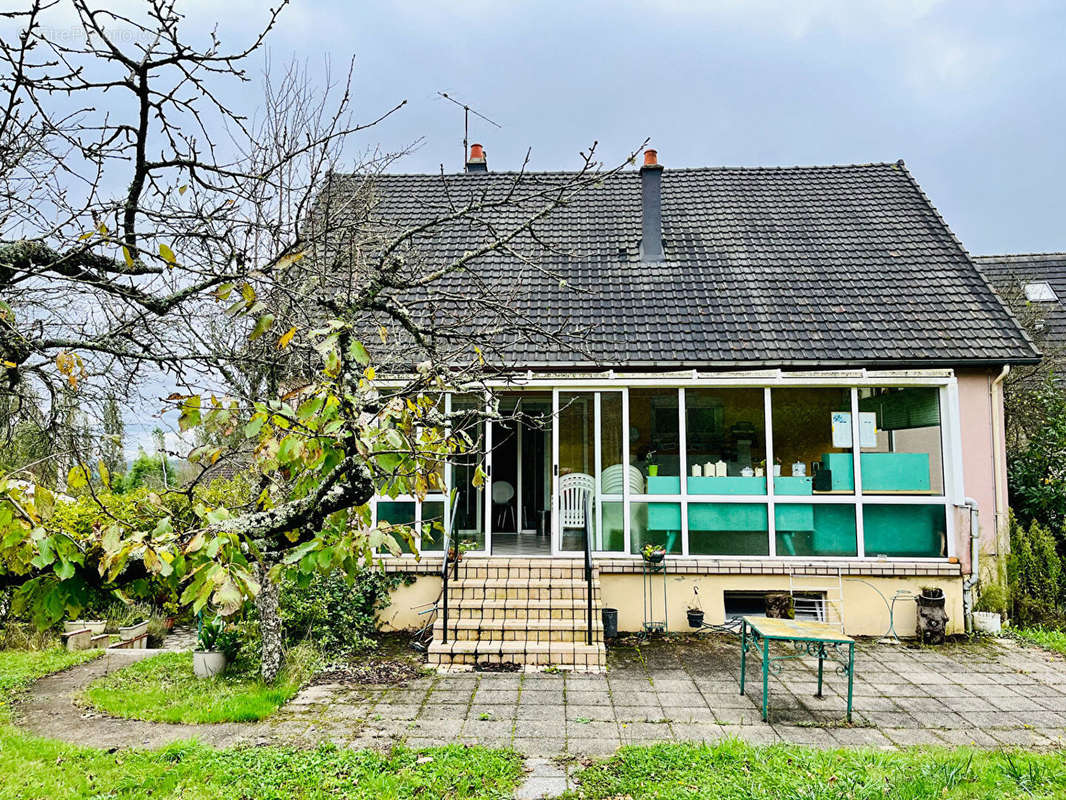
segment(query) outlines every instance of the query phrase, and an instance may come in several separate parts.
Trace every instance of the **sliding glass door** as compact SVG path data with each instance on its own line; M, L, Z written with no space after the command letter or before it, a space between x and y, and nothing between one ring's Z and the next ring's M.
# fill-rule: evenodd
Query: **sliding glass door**
M563 555L578 555L584 552L586 529L592 533L591 549L598 552L625 552L625 505L632 481L625 460L625 433L623 426L623 391L601 391L573 392L556 390L553 394L553 408L556 424L553 429L552 511L553 553Z

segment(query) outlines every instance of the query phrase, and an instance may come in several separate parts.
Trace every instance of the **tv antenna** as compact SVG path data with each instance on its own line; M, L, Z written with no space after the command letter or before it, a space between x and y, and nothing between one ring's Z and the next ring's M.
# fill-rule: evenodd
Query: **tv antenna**
M463 153L462 164L466 164L467 157L469 150L468 142L469 116L472 113L479 118L489 123L499 129L502 129L502 125L473 109L468 105L459 101L451 96L447 93L438 91L437 94L443 98L462 108L464 112L464 126Z

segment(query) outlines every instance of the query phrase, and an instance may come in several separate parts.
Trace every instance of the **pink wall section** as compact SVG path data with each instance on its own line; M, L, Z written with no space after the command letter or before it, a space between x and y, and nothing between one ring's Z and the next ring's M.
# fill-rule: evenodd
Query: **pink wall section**
M974 499L980 504L981 554L995 554L1004 537L997 535L997 527L1006 525L1006 474L1003 456L1002 397L1001 387L997 387L993 397L991 384L999 374L999 369L987 371L957 371L960 419L963 483L966 496ZM956 550L965 571L969 571L970 552L968 515L963 511L956 516L958 538ZM993 441L993 414L997 414L998 442Z

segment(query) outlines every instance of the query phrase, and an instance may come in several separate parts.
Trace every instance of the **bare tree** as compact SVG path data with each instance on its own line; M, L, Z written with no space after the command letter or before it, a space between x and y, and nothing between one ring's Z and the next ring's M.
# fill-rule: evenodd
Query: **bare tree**
M203 442L191 456L202 468L201 478L180 489L191 497L220 461L237 458L251 470L259 490L240 502L168 521L150 532L126 529L103 508L98 539L86 543L31 534L41 513L9 490L13 527L25 537L0 536L0 586L26 586L39 605L53 611L77 596L71 582L106 584L147 573L183 572L184 600L198 610L210 602L227 614L257 596L264 623L263 677L273 680L281 661L275 583L281 571L330 567L350 571L410 532L371 524L368 503L378 492L440 490L439 460L475 446L456 418L446 419L438 399L444 391L484 393L490 379L505 379L521 349L562 342L579 352L584 332L565 321L550 325L522 310L532 282L564 282L551 266L573 255L540 235L540 223L634 159L604 171L590 147L575 172L551 177L517 174L462 190L442 170L435 203L398 214L381 175L396 155L350 152L352 137L402 106L403 102L364 124L353 121L349 70L319 86L299 64L267 76L261 113L255 118L225 104L222 84L247 82L246 65L277 22L279 10L270 12L262 32L243 48L227 51L213 34L203 46L191 46L173 0L152 0L140 19L89 6L88 0L36 0L25 10L0 15L19 34L1 39L0 120L0 356L7 379L2 391L16 397L46 396L54 418L71 391L88 403L110 386L160 386L162 375L179 389L169 396L184 429L199 429ZM47 18L61 8L72 12L82 36L75 41L48 37Z

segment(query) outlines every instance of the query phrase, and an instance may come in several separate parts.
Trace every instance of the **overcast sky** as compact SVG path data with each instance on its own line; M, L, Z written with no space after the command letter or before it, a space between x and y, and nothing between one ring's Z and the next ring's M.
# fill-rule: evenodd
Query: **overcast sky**
M665 0L627 3L467 0L352 3L339 0L295 0L269 44L272 62L304 57L314 69L356 57L358 109L368 119L406 98L407 108L364 136L362 146L390 151L421 141L394 169L411 172L461 169L462 111L436 95L439 90L452 94L501 124L501 130L473 118L470 139L484 144L492 170L517 169L528 147L535 170L577 167L578 152L598 140L601 159L613 165L649 136L666 166L862 163L903 159L971 253L1066 251L1066 158L1064 154L1066 2L977 2L973 0ZM226 42L240 43L264 18L263 0L185 0L190 25L203 29L221 12L220 31Z
M1066 73L1066 3L911 0L722 0L666 0L642 2L531 2L483 1L346 3L304 0L291 9L271 47L276 59L295 52L319 63L324 53L338 61L356 56L359 106L367 116L406 97L406 110L372 132L365 142L391 150L421 138L421 147L396 167L406 172L454 170L461 166L462 112L435 95L446 90L503 125L501 130L474 119L470 139L485 144L490 169L515 169L530 146L535 169L574 168L579 151L597 139L605 161L618 160L648 136L666 166L860 163L903 159L968 249L975 254L1066 250L1066 165L1064 128ZM251 0L223 3L228 26L248 23L262 13Z

